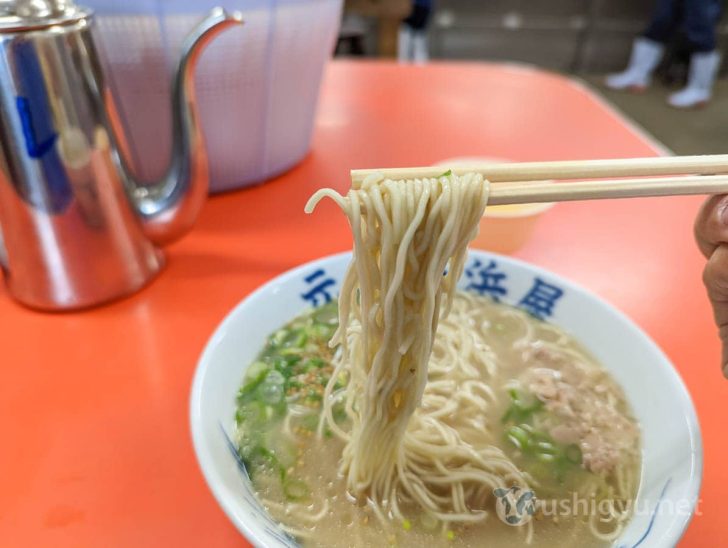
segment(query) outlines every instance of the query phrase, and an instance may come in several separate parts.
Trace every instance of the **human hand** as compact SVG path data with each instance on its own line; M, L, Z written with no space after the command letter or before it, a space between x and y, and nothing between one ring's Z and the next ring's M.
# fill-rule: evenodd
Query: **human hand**
M721 368L724 376L728 378L728 195L709 197L701 208L696 220L694 228L695 236L700 250L707 259L703 274L703 278L713 309L715 322L718 328L722 346Z

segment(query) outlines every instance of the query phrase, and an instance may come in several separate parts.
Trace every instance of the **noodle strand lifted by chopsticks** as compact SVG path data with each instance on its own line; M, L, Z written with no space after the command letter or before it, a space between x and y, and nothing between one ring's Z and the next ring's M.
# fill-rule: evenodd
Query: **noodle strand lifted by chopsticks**
M467 522L485 519L485 498L504 483L526 485L525 479L515 465L495 445L467 443L434 407L429 413L419 408L428 378L427 367L441 314L445 317L452 304L457 280L463 271L467 244L475 236L486 204L489 185L478 173L461 176L448 175L435 179L395 181L372 175L343 197L328 188L315 194L305 208L310 212L322 197L331 197L348 217L354 239L354 257L343 282L339 302L339 327L330 344L343 347L325 393L320 433L325 424L346 441L341 463L350 494L361 500L368 499L386 514L402 518L398 502L413 503L444 522ZM488 407L489 392L466 394L452 411L455 415L464 411L461 406ZM343 399L352 426L344 433L333 420L332 406ZM343 373L350 378L344 393L335 392L336 381Z

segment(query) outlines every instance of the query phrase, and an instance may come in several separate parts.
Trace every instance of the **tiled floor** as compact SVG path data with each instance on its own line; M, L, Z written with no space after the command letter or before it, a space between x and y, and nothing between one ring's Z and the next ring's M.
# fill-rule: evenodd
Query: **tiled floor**
M716 85L713 102L700 110L682 111L672 108L665 103L665 99L671 91L659 85L655 85L643 94L639 95L610 91L601 84L602 77L586 76L583 78L595 89L604 95L607 99L639 124L676 154L705 154L728 153L728 80L719 81Z

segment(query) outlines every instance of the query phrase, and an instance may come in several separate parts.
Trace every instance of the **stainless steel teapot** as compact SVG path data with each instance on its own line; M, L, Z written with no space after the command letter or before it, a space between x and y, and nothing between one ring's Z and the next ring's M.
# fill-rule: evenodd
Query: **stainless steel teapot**
M187 37L174 79L172 101L174 143L167 175L154 184L141 184L134 179L127 164L121 124L94 45L92 12L67 0L1 0L0 11L0 261L9 291L18 301L35 308L53 310L81 308L101 303L132 293L150 281L163 266L163 254L157 246L173 241L191 227L208 192L207 158L195 105L193 72L201 51L219 31L241 22L240 16L216 8Z

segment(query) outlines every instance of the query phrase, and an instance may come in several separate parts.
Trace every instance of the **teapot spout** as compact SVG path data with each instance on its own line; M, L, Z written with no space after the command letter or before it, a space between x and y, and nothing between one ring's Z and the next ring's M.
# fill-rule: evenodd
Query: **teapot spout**
M151 241L160 245L176 240L191 228L207 196L209 185L209 176L206 150L195 99L194 73L199 56L207 44L220 32L232 26L242 24L241 14L237 12L230 13L221 8L214 8L210 13L185 39L180 61L174 77L172 92L172 123L173 139L170 165L163 179L151 185L143 185L128 176L127 180L131 199L141 220L144 232Z

